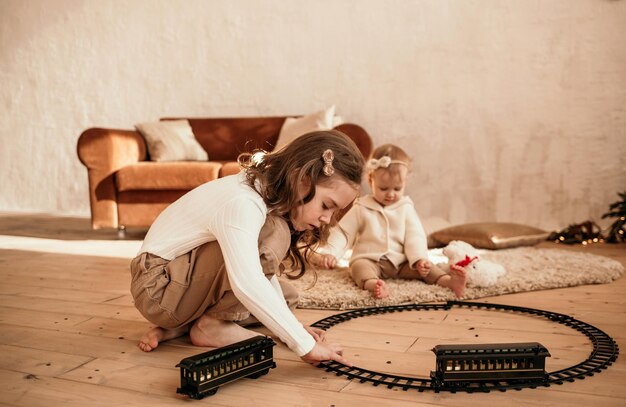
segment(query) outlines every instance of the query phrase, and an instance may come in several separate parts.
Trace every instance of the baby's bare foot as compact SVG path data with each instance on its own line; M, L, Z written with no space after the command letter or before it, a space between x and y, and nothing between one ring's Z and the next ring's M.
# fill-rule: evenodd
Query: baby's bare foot
M465 270L463 267L456 265L451 265L450 268L450 274L449 272L450 280L448 286L455 294L459 298L463 296L466 287L467 275Z
M187 326L174 329L165 329L160 327L156 327L152 328L141 337L138 344L139 348L145 352L149 352L157 348L160 342L176 338L185 334L187 330Z
M381 299L385 298L389 296L389 288L384 281L379 279L376 284L374 295L377 299Z
M364 288L371 292L374 297L378 299L382 299L388 297L390 293L389 287L386 284L384 280L378 279L370 279L365 282Z
M216 347L221 347L253 337L261 334L242 327L236 323L231 321L225 321L204 315L194 323L190 331L190 338L192 343L197 346Z

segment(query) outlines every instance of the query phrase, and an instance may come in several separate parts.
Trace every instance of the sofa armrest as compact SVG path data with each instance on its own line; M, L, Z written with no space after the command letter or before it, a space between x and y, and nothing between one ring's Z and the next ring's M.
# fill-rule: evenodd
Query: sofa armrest
M367 159L371 153L373 144L370 136L365 129L360 126L356 124L350 123L345 123L333 128L336 130L340 131L345 134L353 140L361 152L364 158Z
M146 145L142 136L134 130L122 130L98 128L91 128L86 130L80 135L77 145L77 153L80 160L87 168L88 174L92 227L96 229L107 227L118 228L117 199L114 177L115 172L125 166L133 164L146 159Z

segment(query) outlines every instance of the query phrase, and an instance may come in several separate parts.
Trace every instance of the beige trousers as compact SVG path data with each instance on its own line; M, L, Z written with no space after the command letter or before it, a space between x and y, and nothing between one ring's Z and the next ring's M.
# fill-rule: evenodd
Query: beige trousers
M435 284L438 279L447 273L443 270L435 265L431 269L428 275L421 277L419 273L406 262L397 267L386 258L382 258L379 262L367 259L358 259L350 264L351 275L353 280L359 288L363 288L365 281L372 279L397 278L398 279L419 279L428 284Z
M131 273L131 291L136 307L147 320L163 328L170 329L181 327L192 322L203 314L224 320L233 321L249 320L250 313L235 296L231 288L219 244L215 241L202 245L170 261L149 253L143 253L132 260L130 267ZM286 221L278 217L269 215L259 235L259 255L264 274L269 279L283 270L281 262L286 256L290 242L290 232ZM290 308L296 308L298 295L297 290L289 283L279 280L286 301Z

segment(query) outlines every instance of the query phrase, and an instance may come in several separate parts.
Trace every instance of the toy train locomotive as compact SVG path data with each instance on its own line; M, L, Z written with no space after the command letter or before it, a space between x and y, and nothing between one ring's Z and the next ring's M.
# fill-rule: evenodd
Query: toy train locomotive
M256 378L268 373L270 368L276 367L273 357L273 347L277 344L270 338L261 335L220 348L182 359L175 367L180 367L181 386L177 389L177 393L188 395L191 399L199 399L216 393L219 386L243 377Z
M536 342L528 343L474 344L446 345L437 345L432 350L436 356L436 370L431 372L432 383L434 388L467 386L472 383L504 381L511 382L518 381L544 383L548 380L548 375L545 370L545 358L551 355L544 346Z

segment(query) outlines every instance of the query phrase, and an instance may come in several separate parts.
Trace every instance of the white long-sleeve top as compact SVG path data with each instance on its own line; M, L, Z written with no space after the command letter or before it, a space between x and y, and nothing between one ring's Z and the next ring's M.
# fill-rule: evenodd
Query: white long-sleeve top
M378 203L371 194L356 200L353 206L341 219L337 226L332 229L329 237L328 244L324 251L332 253L336 258L341 258L347 250L352 249L350 263L362 258L379 261L384 255L397 267L407 260L411 266L420 259L428 259L427 239L425 231L415 210L413 202L408 196L404 196L398 201L390 205L384 206Z
M228 176L208 182L192 190L166 208L158 217L148 231L139 253L149 252L167 260L171 260L207 242L218 241L223 255L230 284L235 295L250 312L293 350L300 357L311 351L315 344L314 339L292 313L285 301L276 276L269 280L265 277L260 261L258 241L260 231L265 222L268 209L261 196L246 183L243 172L236 175Z

